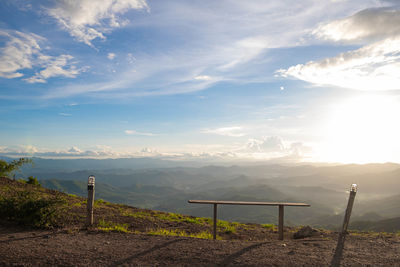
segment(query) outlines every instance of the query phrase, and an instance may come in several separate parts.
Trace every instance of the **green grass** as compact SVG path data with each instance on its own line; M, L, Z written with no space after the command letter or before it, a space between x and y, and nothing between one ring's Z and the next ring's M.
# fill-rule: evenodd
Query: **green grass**
M122 216L126 216L130 217L146 219L154 221L156 219L167 221L181 222L197 224L202 225L211 225L212 221L210 218L206 218L187 216L170 212L168 213L153 211L132 211L126 208L124 208L120 207L119 210Z
M101 205L106 203L107 202L102 199L96 199L94 202L94 207L100 207Z
M240 224L236 222L231 223L227 221L219 220L218 219L217 226L217 227L222 228L222 232L223 231L227 234L236 233L237 231L237 227L241 225Z
M261 227L274 231L278 230L277 229L277 226L273 224L261 224Z
M140 211L133 212L128 209L120 207L118 209L121 215L124 216L138 218L148 219L151 220L152 218L149 214L148 212Z
M213 239L213 235L209 232L205 231L197 233L188 233L183 230L171 229L173 230L162 228L158 228L160 229L155 229L147 231L146 233L152 235L171 236L190 237L194 238L209 239ZM217 236L217 239L221 240L221 237Z
M108 222L102 219L100 219L96 228L102 231L109 232L120 232L127 233L129 232L128 227L129 229L129 225L127 224L120 224L112 222Z

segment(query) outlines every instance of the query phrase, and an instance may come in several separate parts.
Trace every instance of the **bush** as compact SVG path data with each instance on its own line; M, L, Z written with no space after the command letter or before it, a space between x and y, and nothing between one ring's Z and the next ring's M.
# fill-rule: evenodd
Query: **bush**
M0 217L5 219L23 225L44 228L59 226L57 219L62 215L62 210L65 206L66 200L58 196L55 196L47 198L42 197L37 193L25 191L18 191L6 196L0 196Z
M40 186L40 184L37 178L32 176L28 177L28 178L26 183L28 184L37 185L35 186Z

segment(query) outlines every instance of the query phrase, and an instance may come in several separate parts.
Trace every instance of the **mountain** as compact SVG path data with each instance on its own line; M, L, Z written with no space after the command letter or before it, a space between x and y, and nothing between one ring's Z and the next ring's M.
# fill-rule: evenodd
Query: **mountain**
M190 199L212 199L229 200L305 202L311 204L311 208L288 208L285 216L288 223L318 225L334 228L340 226L347 203L349 186L355 182L359 185L353 211L352 218L367 221L383 220L400 216L400 202L399 189L400 165L391 163L381 164L372 164L322 165L314 164L288 165L265 163L246 163L229 165L226 161L223 165L201 165L204 163L183 162L146 158L136 158L134 159L106 159L102 160L86 159L55 160L43 159L34 159L35 163L33 168L25 167L19 175L25 177L32 175L38 177L44 186L83 196L86 196L86 183L88 175L96 175L96 197L109 201L123 203L141 207L200 216L210 216L210 207L206 205L195 205L186 203ZM232 207L223 205L219 207L221 218L237 221L247 221L263 223L276 223L277 217L274 207Z
M355 221L351 223L351 229L358 230L366 231L383 232L396 232L400 231L400 217L395 217L397 218L392 218L383 220L375 221Z

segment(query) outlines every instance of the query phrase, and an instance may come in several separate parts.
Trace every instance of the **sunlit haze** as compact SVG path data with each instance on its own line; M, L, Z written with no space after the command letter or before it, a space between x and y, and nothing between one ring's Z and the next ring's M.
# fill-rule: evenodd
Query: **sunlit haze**
M0 156L16 157L31 156L50 158L98 158L153 157L184 160L273 160L279 162L341 162L345 163L400 162L400 14L400 5L393 1L370 0L334 1L187 1L119 0L109 1L75 0L42 1L6 0L0 2Z

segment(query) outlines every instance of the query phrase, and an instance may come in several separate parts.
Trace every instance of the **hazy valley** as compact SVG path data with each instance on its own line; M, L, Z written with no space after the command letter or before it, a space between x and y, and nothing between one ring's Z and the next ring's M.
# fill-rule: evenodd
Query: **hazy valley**
M357 183L359 187L352 217L352 228L361 230L400 231L400 182L400 164L336 165L281 165L264 163L241 165L230 165L226 163L211 165L195 162L181 162L153 159L117 159L95 160L88 159L70 160L50 160L37 158L33 167L24 167L18 177L36 176L43 186L82 196L86 195L86 180L89 175L96 175L96 198L118 203L123 203L138 207L198 216L210 217L212 213L211 206L188 204L186 200L193 199L241 200L252 201L278 201L305 202L311 204L311 208L288 208L285 216L287 225L305 224L333 229L339 227L342 222L348 195L347 191L351 183ZM219 214L220 219L232 221L266 223L277 223L276 208L244 206L221 206Z

